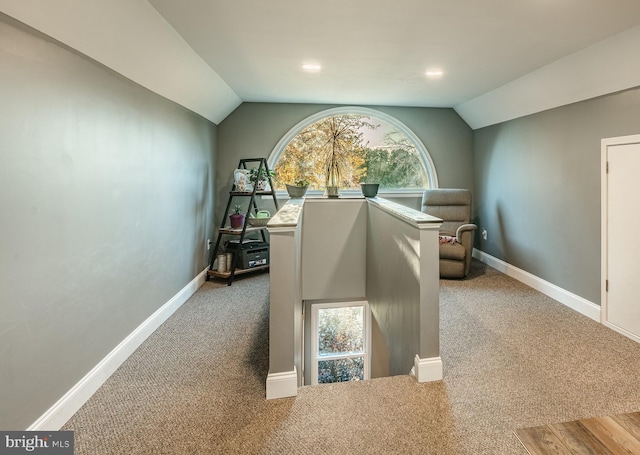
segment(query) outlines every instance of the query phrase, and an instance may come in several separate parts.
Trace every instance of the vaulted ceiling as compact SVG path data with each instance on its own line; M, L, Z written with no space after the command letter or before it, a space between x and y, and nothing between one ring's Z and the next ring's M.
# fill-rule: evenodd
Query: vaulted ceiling
M640 0L610 0L596 1L574 0L458 0L454 1L396 0L325 0L321 1L277 0L266 1L226 0L150 0L150 2L190 45L231 87L244 101L335 103L452 107L470 100L563 57L637 25L640 18ZM305 73L301 66L309 61L323 65L318 73ZM427 79L425 71L439 67L445 73L440 79Z
M1 10L104 63L132 79L218 123L242 101L445 107L454 107L475 128L582 99L640 85L640 67L636 57L640 44L640 2L636 0L394 0L325 0L319 3L294 0L155 0L132 2L125 0L99 1L69 0L0 0ZM430 78L424 73L438 68L443 76ZM322 68L311 72L301 66L312 62Z

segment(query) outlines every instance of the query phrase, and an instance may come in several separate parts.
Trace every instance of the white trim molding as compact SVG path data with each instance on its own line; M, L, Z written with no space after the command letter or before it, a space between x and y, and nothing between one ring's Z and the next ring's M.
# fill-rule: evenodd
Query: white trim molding
M602 322L604 326L605 326L625 336L638 343L640 343L640 337L614 324L607 321L608 320L603 320Z
M421 359L417 354L414 360L414 366L411 372L415 375L417 382L421 383L424 382L431 382L441 380L443 379L443 364L441 358L437 357Z
M601 317L601 310L600 306L547 281L503 261L475 248L472 256L484 263L534 289L539 291L587 317L600 323Z
M266 398L267 400L297 396L298 377L295 365L293 370L288 372L273 373L269 373L266 380Z
M26 431L57 431L82 407L99 388L146 339L179 308L190 298L205 281L207 269L205 269L173 297L148 318L121 342L104 358L49 409L29 427Z

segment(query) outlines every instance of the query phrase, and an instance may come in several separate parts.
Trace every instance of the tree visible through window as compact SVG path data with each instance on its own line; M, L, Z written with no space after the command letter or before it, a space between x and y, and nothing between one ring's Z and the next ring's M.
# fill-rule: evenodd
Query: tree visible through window
M273 168L276 174L274 183L277 189L284 189L286 182L290 184L298 180L305 179L310 182L310 189L325 190L327 168L331 157L338 162L340 169L340 189L357 190L362 182L379 183L382 189L423 189L430 185L424 161L414 142L406 135L391 124L369 115L347 113L325 117L306 127L293 137L278 158Z
M312 345L312 355L311 380L313 384L353 381L368 379L367 367L368 363L367 348L367 330L366 314L368 310L364 302L351 302L345 303L313 304L311 321Z

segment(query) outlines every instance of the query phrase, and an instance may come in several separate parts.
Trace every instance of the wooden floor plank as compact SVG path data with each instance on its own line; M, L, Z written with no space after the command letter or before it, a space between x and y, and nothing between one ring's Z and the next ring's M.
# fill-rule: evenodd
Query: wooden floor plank
M589 455L640 455L640 412L587 419L577 421L551 424L535 427L516 430L515 434L528 452L532 455L554 455L558 454Z
M640 442L620 425L614 421L610 416L605 417L581 420L580 423L602 442L613 454L617 455L640 454Z
M567 448L573 453L577 455L613 455L613 453L603 444L588 430L578 421L559 423L547 425L550 429Z
M620 414L612 417L616 422L622 426L632 435L637 439L640 440L640 412L633 413L625 414Z
M573 455L550 429L546 426L535 427L526 429L516 430L516 436L531 455L541 455L553 453L559 455Z

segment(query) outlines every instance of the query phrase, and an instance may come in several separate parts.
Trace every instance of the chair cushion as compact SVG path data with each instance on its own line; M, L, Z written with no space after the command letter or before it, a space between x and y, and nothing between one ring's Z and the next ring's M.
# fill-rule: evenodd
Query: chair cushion
M422 201L421 211L442 219L443 221L440 231L440 235L455 235L457 229L460 225L470 223L471 211L471 192L466 189L435 189L424 191Z
M439 264L440 278L464 278L465 274L465 263L461 261L450 260L446 259L440 259Z
M443 243L439 245L439 253L441 259L451 259L456 260L463 261L465 257L465 248L462 244L458 243Z

